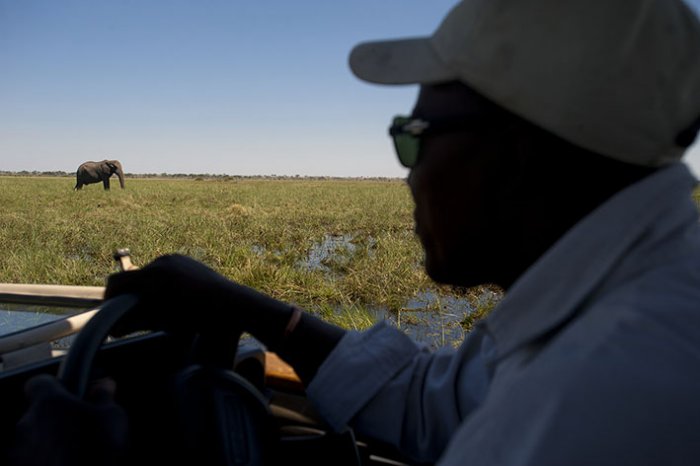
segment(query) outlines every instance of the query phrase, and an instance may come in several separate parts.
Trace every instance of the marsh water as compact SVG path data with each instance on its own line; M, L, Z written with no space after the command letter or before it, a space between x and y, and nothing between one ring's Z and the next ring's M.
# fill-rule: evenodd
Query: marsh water
M461 342L465 335L462 324L464 320L473 310L473 305L468 299L451 296L439 295L432 292L424 292L406 302L405 307L399 312L390 312L380 307L369 309L375 322L383 320L401 329L415 340L431 347L436 348L448 345L455 346ZM0 336L42 324L82 310L74 309L4 304L0 303ZM70 339L63 339L56 345L62 347L69 345Z
M61 318L67 315L75 314L87 309L66 307L42 306L19 304L0 303L0 337L29 328L38 326ZM68 348L74 337L66 337L51 343L54 348Z
M497 302L500 298L499 293L489 290L483 290L479 296L467 298L456 294L447 294L429 290L417 292L416 296L408 298L400 311L390 311L381 307L368 307L374 321L385 321L401 329L416 341L435 349L444 346L457 346L465 337L464 323L480 304ZM299 261L297 266L323 272L330 277L337 273L337 267L349 264L355 254L364 253L372 258L374 238L368 238L359 245L354 242L355 238L352 234L328 235L311 247L305 260ZM265 252L264 247L257 246L253 250L262 256ZM364 248L363 252L358 248Z
M464 322L482 302L492 302L500 298L495 292L485 290L477 298L441 293L431 290L419 292L406 300L400 311L390 311L379 306L367 308L374 322L385 321L399 328L418 342L433 348L448 346L457 346L465 337ZM0 336L57 319L65 315L80 312L81 309L6 304L0 303ZM298 263L299 267L322 271L330 275L336 273L330 263L347 263L358 250L358 246L353 241L352 235L327 235L323 240L311 248L306 259ZM372 238L361 246L368 248L366 252L371 255ZM61 347L70 343L70 337L55 343ZM264 249L256 246L256 253L263 255Z

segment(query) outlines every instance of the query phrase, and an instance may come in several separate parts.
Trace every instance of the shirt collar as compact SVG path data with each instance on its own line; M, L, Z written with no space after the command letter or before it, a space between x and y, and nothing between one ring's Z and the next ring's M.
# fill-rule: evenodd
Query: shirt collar
M496 342L495 357L500 359L519 347L551 331L572 317L583 302L611 273L639 243L650 229L672 230L692 218L697 222L697 210L690 200L690 193L697 182L683 163L675 163L621 191L600 206L571 229L528 269L514 284L501 302L485 320L484 324Z

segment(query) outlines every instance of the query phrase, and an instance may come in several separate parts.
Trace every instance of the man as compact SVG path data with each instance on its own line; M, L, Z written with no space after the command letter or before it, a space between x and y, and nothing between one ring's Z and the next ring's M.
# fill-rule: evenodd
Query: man
M393 444L416 460L451 465L696 464L700 455L700 235L697 210L690 197L696 181L678 160L700 127L700 25L683 4L672 0L562 1L463 0L450 13L431 38L361 44L351 54L351 68L361 79L386 84L421 84L420 93L411 117L395 119L390 130L401 162L411 169L408 182L415 201L416 231L424 247L426 272L436 281L462 286L495 283L507 290L504 300L468 337L459 349L430 353L390 326L381 323L366 332L347 332L229 280L193 260L180 256L165 256L140 270L110 277L105 297L136 292L145 306L164 301L170 319L143 312L135 318L177 326L177 315L195 304L207 311L195 325L202 330L233 324L248 331L295 366L320 414L336 429L349 425L358 431Z

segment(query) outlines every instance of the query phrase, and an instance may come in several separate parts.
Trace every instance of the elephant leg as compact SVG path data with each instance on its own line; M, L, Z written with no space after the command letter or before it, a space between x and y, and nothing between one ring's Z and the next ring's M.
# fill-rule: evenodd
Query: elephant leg
M107 177L103 179L103 184L104 190L110 190L110 184L109 177Z

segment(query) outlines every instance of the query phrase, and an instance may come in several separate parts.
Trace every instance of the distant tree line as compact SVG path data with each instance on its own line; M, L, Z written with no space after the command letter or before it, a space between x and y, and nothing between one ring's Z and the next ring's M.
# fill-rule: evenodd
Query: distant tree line
M382 177L335 177L331 176L277 175L239 175L217 174L190 174L178 173L174 174L162 173L157 174L153 173L138 174L134 173L125 173L125 178L157 178L202 180L213 180L228 181L250 179L270 179L289 180L294 179L317 180L345 180L343 179L386 181L399 179L400 178ZM0 170L0 176L29 176L36 177L40 176L51 177L75 177L75 172L55 171L4 171Z

